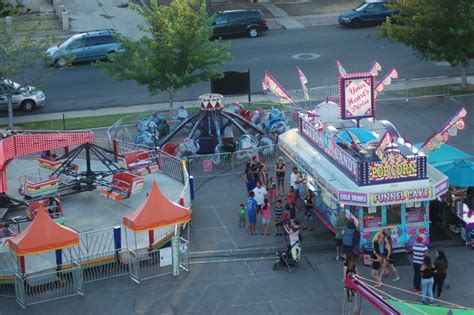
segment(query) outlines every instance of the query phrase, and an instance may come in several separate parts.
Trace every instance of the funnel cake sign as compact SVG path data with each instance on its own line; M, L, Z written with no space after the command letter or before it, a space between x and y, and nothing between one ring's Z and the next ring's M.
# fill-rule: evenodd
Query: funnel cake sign
M367 72L363 73L347 74L339 76L339 92L341 116L342 119L352 119L370 117L374 117L375 106L374 77L371 73Z

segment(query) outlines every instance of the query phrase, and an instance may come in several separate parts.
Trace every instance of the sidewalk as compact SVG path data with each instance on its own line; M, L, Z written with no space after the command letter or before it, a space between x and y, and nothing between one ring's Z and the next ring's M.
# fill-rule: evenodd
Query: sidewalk
M127 0L101 0L101 2L77 0L63 0L62 2L71 17L70 28L71 32L82 32L97 29L110 29L112 28L125 35L136 39L140 38L143 34L136 26L145 24L141 16L135 11L127 7ZM339 13L330 13L314 15L306 15L290 16L285 10L270 2L267 3L249 4L248 7L263 7L274 17L267 19L270 30L287 29L299 29L307 27L338 24L338 20ZM297 7L299 3L292 4ZM297 9L292 11L299 11Z
M19 124L37 121L54 120L63 120L63 113L67 119L76 118L83 118L95 116L99 116L121 114L126 114L150 111L165 111L169 110L169 103L164 102L160 103L155 103L123 107L110 107L91 110L85 110L50 113L27 115L14 117L15 124ZM252 102L275 102L276 98L270 94L252 94ZM427 83L430 80L422 80L427 78L413 79L408 81L408 86L402 88L418 88L428 86ZM438 84L446 85L461 84L461 76L456 77L448 77L436 80ZM199 107L199 100L191 100L189 101L182 101L174 102L174 109L184 105L186 108ZM248 102L248 95L241 95L239 96L233 96L225 97L225 102L229 104L236 101L243 103ZM289 90L290 95L301 95L301 90ZM474 74L467 77L468 84L474 84ZM7 118L3 116L0 120L0 125L7 125Z

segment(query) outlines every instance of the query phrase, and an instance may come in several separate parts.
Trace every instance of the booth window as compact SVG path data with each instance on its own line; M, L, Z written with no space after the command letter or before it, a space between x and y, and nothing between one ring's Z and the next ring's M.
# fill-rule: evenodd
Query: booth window
M406 223L424 222L424 207L425 206L424 202L415 202L411 203L407 203L406 206Z
M402 209L400 204L395 204L397 205L390 205L386 206L386 217L387 225L397 225L401 224L401 213Z
M364 228L371 228L382 227L382 209L381 205L376 207L363 207L363 212Z
M359 208L358 206L350 205L350 211L353 217L354 216L356 218L360 217L359 216Z

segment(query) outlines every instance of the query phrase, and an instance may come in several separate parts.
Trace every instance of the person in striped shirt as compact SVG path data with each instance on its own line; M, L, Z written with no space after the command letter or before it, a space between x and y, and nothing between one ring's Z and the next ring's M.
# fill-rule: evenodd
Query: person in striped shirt
M413 277L414 291L417 292L421 292L420 288L421 280L421 275L420 270L422 263L423 265L424 258L427 254L428 253L428 249L426 245L424 245L422 236L418 236L415 240L412 250L413 250L413 257L414 279Z

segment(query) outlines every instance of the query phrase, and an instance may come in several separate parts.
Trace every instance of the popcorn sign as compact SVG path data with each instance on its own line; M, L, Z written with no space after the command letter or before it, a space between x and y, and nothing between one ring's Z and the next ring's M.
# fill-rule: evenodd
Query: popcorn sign
M367 72L365 73L347 74L339 76L339 84L341 119L348 119L372 117L374 116L375 106L374 77L371 73Z

